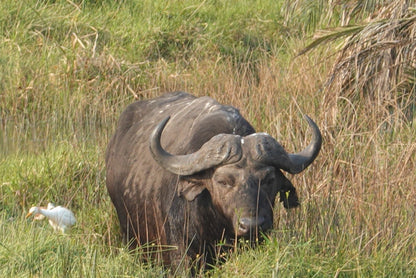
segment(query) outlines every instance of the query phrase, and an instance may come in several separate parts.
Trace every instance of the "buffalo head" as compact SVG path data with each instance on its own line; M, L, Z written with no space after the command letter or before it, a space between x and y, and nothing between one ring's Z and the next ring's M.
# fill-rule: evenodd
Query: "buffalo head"
M280 170L295 174L301 172L312 163L320 151L322 140L320 131L315 122L305 115L307 121L313 132L312 142L302 152L291 154L286 152L282 146L272 137L265 133L255 133L245 136L230 134L220 134L216 135L206 142L200 149L193 153L184 155L176 155L168 153L162 146L160 142L163 131L169 120L169 116L162 120L152 132L150 138L150 150L155 161L167 171L179 175L189 182L180 183L182 188L178 188L180 194L190 201L194 200L204 189L208 191L216 208L230 225L227 232L236 236L251 236L261 230L266 230L272 227L274 201L278 192L280 193L280 199L286 208L296 207L298 203L296 191L292 184Z

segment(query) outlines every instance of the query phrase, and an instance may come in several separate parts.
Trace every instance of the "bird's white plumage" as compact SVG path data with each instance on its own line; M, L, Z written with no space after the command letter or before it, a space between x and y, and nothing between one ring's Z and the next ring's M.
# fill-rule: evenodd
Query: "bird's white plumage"
M60 230L63 234L74 225L76 221L74 214L68 209L61 206L55 206L51 203L49 203L47 208L37 207L32 207L26 217L33 215L35 215L35 219L39 220L44 218L38 216L41 215L48 218L50 224L54 229L56 231Z

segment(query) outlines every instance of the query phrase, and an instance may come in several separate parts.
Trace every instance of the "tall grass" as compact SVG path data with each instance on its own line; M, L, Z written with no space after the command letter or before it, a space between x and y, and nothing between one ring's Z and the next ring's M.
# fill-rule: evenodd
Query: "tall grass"
M341 6L320 1L313 5L308 1L176 1L167 3L160 1L7 1L0 4L0 126L0 276L124 276L128 277L173 275L156 263L147 263L142 256L145 250L128 251L120 239L116 216L105 188L104 152L121 110L132 101L157 96L166 91L183 90L199 95L209 95L222 102L236 106L257 129L272 134L290 151L299 150L309 142L310 134L300 114L307 113L319 124L324 138L323 148L315 163L302 174L289 177L298 189L302 204L297 210L285 211L280 205L276 205L274 229L257 248L251 249L243 242L234 253L225 255L229 260L200 276L243 277L413 277L416 273L416 229L415 186L416 131L410 123L391 124L387 130L383 123L390 120L374 112L379 108L357 98L350 98L337 92L322 89L333 67L332 48L323 45L301 56L296 56L316 28L343 26ZM68 206L75 212L78 221L72 233L65 236L54 234L46 222L33 222L23 218L31 205L44 205L49 201ZM343 13L348 22L359 22L377 7L367 0L369 11ZM351 5L364 1L346 1Z

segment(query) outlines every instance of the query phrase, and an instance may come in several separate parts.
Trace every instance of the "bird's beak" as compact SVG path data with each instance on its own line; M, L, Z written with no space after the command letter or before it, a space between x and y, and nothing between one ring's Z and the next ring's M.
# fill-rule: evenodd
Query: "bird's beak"
M32 214L32 212L29 212L26 216L25 218L27 218L31 216Z

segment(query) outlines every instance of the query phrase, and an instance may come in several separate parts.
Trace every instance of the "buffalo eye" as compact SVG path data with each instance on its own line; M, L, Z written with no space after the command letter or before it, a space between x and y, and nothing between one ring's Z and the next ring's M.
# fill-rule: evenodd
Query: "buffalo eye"
M274 171L267 171L261 182L262 185L269 186L273 186L277 183L277 179L275 174Z
M228 177L222 177L216 180L217 184L223 187L227 187L228 188L233 187L235 183L234 184L234 179L230 176L226 176Z
M272 185L276 183L276 179L275 175L270 175L266 177L265 182L268 184Z
M218 183L218 184L225 187L232 187L232 185L228 184L230 183L224 180L220 180L216 182Z
M222 186L227 186L227 182L222 180L216 182L218 183L218 184Z

